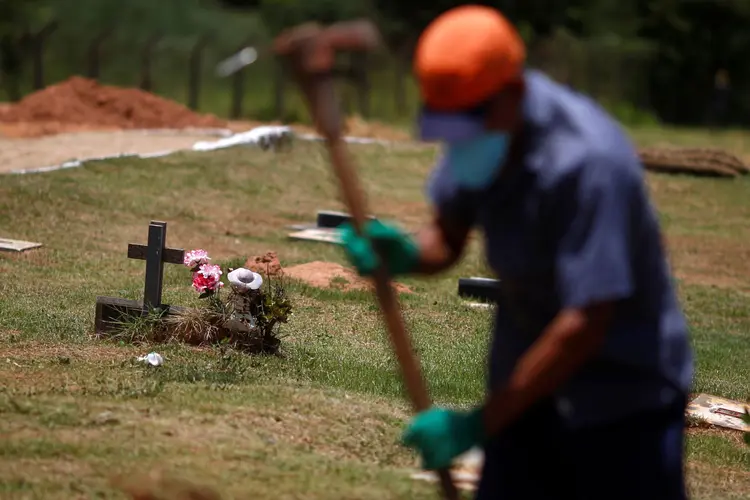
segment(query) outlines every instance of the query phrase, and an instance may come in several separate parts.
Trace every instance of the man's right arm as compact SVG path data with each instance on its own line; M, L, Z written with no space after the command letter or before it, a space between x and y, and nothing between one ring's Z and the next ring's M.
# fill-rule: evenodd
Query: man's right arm
M460 191L451 174L444 157L442 156L432 171L427 186L427 196L433 207L433 220L416 235L416 242L419 248L419 261L416 268L416 272L428 275L440 273L454 265L461 257L465 248L469 233L475 219L472 199Z
M439 273L453 266L461 257L465 248L470 228L465 225L435 213L432 222L420 230L415 238L419 249L419 260L416 271L421 274L431 275Z

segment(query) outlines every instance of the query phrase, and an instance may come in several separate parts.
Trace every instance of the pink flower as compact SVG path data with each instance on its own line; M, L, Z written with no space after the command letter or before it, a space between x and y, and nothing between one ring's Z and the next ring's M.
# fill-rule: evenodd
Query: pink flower
M221 266L208 264L202 264L194 274L192 286L200 293L209 292L213 292L223 287L224 283L221 282L220 277L222 274Z
M199 266L199 268L197 272L202 275L206 277L212 277L219 281L221 274L222 276L222 271L219 265L205 264Z
M198 249L187 252L184 257L184 265L191 269L201 265L206 264L211 260L206 251L202 249Z
M200 272L196 272L193 277L192 287L199 293L209 292L213 292L223 287L225 285L219 279L218 275L213 274L205 275Z

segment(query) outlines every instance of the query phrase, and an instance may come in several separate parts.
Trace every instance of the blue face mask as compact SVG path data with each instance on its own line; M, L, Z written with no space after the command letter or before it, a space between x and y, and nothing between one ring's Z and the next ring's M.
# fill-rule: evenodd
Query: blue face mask
M510 134L506 132L489 132L474 139L449 144L447 148L447 160L456 181L463 187L470 189L480 189L488 187L495 179L505 162L510 142Z

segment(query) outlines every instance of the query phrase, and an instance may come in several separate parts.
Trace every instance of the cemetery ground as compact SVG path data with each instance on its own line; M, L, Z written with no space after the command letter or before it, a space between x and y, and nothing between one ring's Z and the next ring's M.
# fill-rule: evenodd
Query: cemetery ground
M288 241L286 225L312 221L317 209L341 209L325 151L321 144L296 142L292 151L277 153L244 148L207 153L185 153L149 160L118 159L50 173L2 177L0 184L0 234L44 243L44 247L21 254L0 254L0 498L120 498L107 481L114 475L163 470L213 485L232 498L435 498L435 487L408 479L417 460L397 442L409 413L374 298L369 293L319 289L289 281L296 311L283 331L282 357L248 356L220 348L135 344L92 339L96 295L141 299L145 262L126 258L127 243L145 243L149 220L168 220L167 245L174 248L204 248L224 266L240 266L248 256L276 250L284 266L319 260L346 263L340 249L332 244ZM726 180L648 174L649 184L662 219L698 361L694 390L745 401L750 394L750 178ZM414 292L402 295L403 310L434 399L441 404L470 405L481 399L491 312L466 307L456 295L458 277L487 275L476 239L460 267L434 279L403 279ZM429 216L423 197L424 178L436 153L431 149L406 144L353 146L372 212L412 229ZM693 425L688 429L687 470L693 499L750 498L750 454L739 433ZM635 132L640 144L724 145L741 154L741 134ZM186 267L165 265L164 303L188 306L198 303ZM157 369L133 361L152 350L164 355L165 364Z

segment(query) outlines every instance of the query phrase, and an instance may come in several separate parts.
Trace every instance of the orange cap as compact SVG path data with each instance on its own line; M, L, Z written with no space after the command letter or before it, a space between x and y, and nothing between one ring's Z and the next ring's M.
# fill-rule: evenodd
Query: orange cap
M524 43L517 31L501 13L493 8L476 5L465 5L448 10L435 19L423 32L417 44L414 61L414 69L422 96L427 107L437 111L454 111L471 108L480 104L502 88L505 84L517 78L522 72L526 54Z

